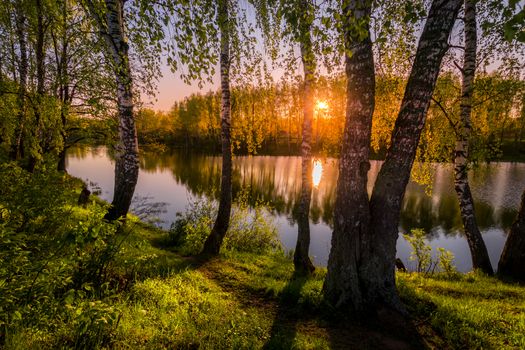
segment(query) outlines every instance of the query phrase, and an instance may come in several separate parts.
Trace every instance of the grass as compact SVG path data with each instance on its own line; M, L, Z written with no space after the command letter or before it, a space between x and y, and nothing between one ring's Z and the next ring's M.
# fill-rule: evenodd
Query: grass
M406 341L387 331L373 332L364 325L350 325L344 330L331 320L329 307L322 302L322 286L325 270L320 268L312 278L298 278L293 275L293 263L281 253L260 255L228 252L220 257L205 263L178 255L155 244L166 233L139 224L125 251L128 256L125 261L140 260L138 280L117 306L122 310L122 317L113 346L140 348L270 348L324 349L342 347L349 344L359 348L394 347L394 341ZM398 285L400 293L412 316L417 331L427 347L459 349L514 349L525 348L525 287L502 282L494 278L476 274L461 275L451 279L439 275L424 277L415 273L398 273Z
M117 348L200 348L204 349L235 348L283 348L279 339L288 334L287 328L271 330L279 308L279 300L293 273L292 263L281 253L258 255L243 253L231 253L205 263L189 257L182 257L159 245L166 233L136 222L134 230L118 259L116 268L121 272L133 269L135 281L130 289L120 296L117 305L123 316L110 347ZM293 339L288 341L289 348L306 349L329 349L327 336L314 333L305 325L299 328ZM310 288L301 288L295 292L320 295L321 279L308 281ZM305 301L310 302L315 299L305 294Z
M495 278L473 273L461 276L456 280L450 280L442 279L438 276L424 278L415 274L406 274L400 273L398 277L398 287L405 302L416 319L429 323L450 347L466 349L525 349L525 287L517 285L507 284Z
M329 315L333 312L322 301L322 284L326 270L320 269L310 278L294 277L292 261L281 253L259 255L229 252L215 259L205 263L189 258L184 258L155 245L165 233L141 226L131 241L131 246L142 247L141 254L153 256L151 261L143 260L147 277L134 285L126 298L121 300L122 319L114 345L150 348L162 347L189 348L218 348L323 349L352 346L359 348L395 347L394 340L410 345L410 339L397 339L396 335L383 330L373 331L365 325L346 325L340 328ZM413 273L398 273L398 285L401 296L409 311L416 329L426 346L432 348L469 349L525 349L525 287L503 282L495 278L473 273L449 278L439 274L427 277ZM156 266L159 270L156 277L152 270ZM171 266L171 270L166 272L166 266Z

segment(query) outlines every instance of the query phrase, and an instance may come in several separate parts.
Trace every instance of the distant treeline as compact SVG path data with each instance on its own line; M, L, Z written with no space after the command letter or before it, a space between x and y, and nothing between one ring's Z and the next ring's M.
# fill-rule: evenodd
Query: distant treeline
M235 88L232 94L232 139L235 152L239 154L275 153L286 154L298 154L301 141L302 105L300 84L281 83L259 88ZM504 151L513 152L514 156L518 155L524 135L525 117L525 82L494 73L479 76L476 80L472 119L473 124L472 155L477 160L496 159L501 157ZM137 126L139 141L143 145L161 144L166 146L203 149L210 151L220 151L220 92L209 92L205 94L194 94L177 103L167 113L143 108L137 113ZM440 77L433 99L425 129L421 137L419 156L420 160L435 161L447 161L452 159L455 141L453 125L458 124L460 92L460 79L449 72ZM318 83L313 129L313 150L319 154L337 156L340 151L340 147L345 115L345 80L341 78L321 78ZM405 79L397 77L378 77L376 88L376 104L373 121L372 142L374 157L381 157L385 154L406 83Z

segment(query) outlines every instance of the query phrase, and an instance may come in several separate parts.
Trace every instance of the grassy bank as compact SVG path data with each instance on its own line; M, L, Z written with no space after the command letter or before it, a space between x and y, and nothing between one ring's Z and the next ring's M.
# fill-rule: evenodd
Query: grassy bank
M101 221L106 204L94 198L85 208L75 203L82 184L60 174L31 179L19 171L3 167L3 186L0 202L2 213L0 288L1 341L6 349L85 348L148 349L228 349L250 348L285 349L350 349L451 348L516 349L525 347L525 287L504 283L494 278L473 274L461 275L450 278L439 275L428 277L416 274L398 273L398 284L401 295L411 315L411 321L401 327L385 322L380 324L358 323L338 314L322 301L322 286L325 270L320 269L309 279L294 277L292 261L277 249L256 254L229 250L217 258L206 262L182 254L165 243L171 240L168 233L131 218L125 227Z

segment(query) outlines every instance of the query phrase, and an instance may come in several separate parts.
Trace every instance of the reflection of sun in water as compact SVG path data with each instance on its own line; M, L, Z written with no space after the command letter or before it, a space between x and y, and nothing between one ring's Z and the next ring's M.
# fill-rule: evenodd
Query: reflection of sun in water
M315 160L313 164L312 177L312 179L314 187L318 187L319 184L321 180L323 171L323 167L321 161L317 160Z
M317 109L322 110L326 110L328 109L328 105L326 101L319 100L317 103Z

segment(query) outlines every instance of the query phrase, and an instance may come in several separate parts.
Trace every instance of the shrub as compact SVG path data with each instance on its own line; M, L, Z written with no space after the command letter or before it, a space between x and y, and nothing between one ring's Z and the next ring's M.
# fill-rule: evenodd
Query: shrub
M446 249L439 247L438 250L439 254L438 256L439 266L441 270L447 277L451 278L457 276L458 273L456 268L453 263L454 259L454 254L451 252L446 250Z
M412 229L410 235L405 234L404 237L411 246L412 250L409 260L416 262L416 272L421 273L429 273L435 266L432 259L431 252L431 247L424 241L425 234L424 230L420 229Z
M248 192L244 190L235 198L230 219L230 225L223 243L223 250L251 252L258 252L281 249L277 234L277 230L270 215L262 202L257 201L253 208L248 205ZM185 214L177 213L178 218L171 226L168 236L168 244L178 247L179 251L184 254L196 254L201 251L205 240L211 232L217 213L217 203L203 197L191 201Z
M178 247L181 253L186 254L196 254L201 251L205 240L211 231L217 211L215 203L204 198L197 198L189 203L185 214L177 213L177 220L172 224L168 234L168 244Z
M454 255L449 251L443 248L437 248L438 252L437 260L432 257L432 248L425 241L425 232L421 229L412 229L410 235L406 234L402 235L412 247L412 251L409 259L416 262L416 272L426 274L424 275L433 274L437 266L447 277L451 278L457 276L457 271L453 263L454 259Z
M115 293L105 284L108 268L124 237L117 236L118 224L106 223L103 218L107 208L103 205L93 202L84 209L74 205L80 183L66 175L54 171L29 173L12 163L0 165L0 347L4 343L21 348L30 347L29 343L16 343L30 338L34 332L58 342L57 334L61 334L66 342L71 334L80 334L84 345L78 343L78 347L90 348L105 341L107 330L113 326L96 320L114 319L112 312L101 306L103 299ZM85 317L68 323L72 316L69 306L75 305L74 317ZM76 299L74 304L66 302L73 293ZM94 322L88 322L86 318L92 318Z

